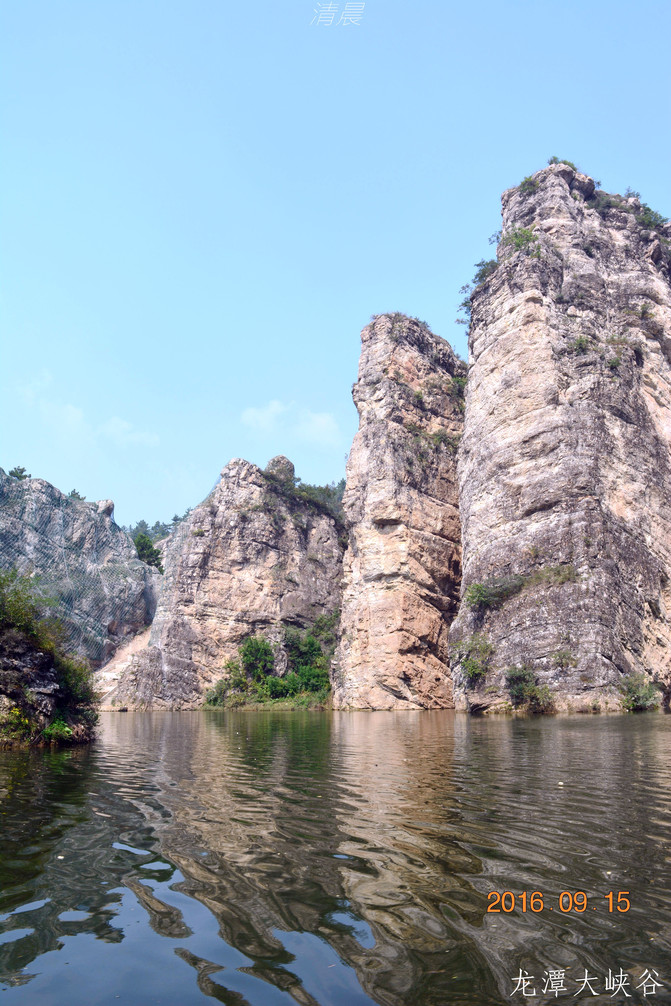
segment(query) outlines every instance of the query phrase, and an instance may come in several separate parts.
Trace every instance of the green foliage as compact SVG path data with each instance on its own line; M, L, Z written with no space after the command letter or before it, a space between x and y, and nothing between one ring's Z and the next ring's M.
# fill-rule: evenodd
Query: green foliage
M476 271L472 281L475 286L478 286L491 276L497 269L499 265L498 261L495 258L490 260L481 260L475 265Z
M501 244L503 248L510 247L515 251L523 251L528 255L536 257L540 255L540 247L538 243L538 238L534 233L533 225L531 228L514 228L505 235L502 239Z
M274 654L270 644L263 636L250 636L245 639L239 649L240 659L244 672L254 681L259 682L264 680L266 676L272 674L274 669Z
M577 580L577 573L572 565L564 566L545 566L526 575L516 574L492 579L483 583L474 583L467 588L464 599L469 606L480 610L498 607L509 598L519 593L522 589L543 584L554 585Z
M415 404L420 407L424 407L424 398L423 394L421 390L414 391L413 397Z
M330 689L329 673L330 661L335 649L339 610L316 618L311 630L303 631L288 627L285 631L285 647L288 663L288 671L282 678L274 675L274 656L271 645L262 637L248 637L239 648L239 660L228 661L224 668L227 673L205 696L207 706L235 706L250 703L263 703L290 700L291 705L309 706L322 704L327 699Z
M495 649L483 633L475 633L460 645L458 657L468 686L473 687L486 676Z
M530 194L534 192L538 189L538 182L530 176L526 176L518 187L521 194Z
M37 641L42 631L41 610L36 598L33 585L29 577L21 577L16 570L0 571L0 628L15 628L29 636Z
M206 532L202 529L196 529L191 532L191 536L196 537L204 537Z
M192 509L188 508L182 515L175 514L169 524L157 521L150 527L145 520L140 520L136 525L132 526L123 527L133 540L140 534L144 534L148 536L153 544L160 539L165 537L179 525L190 513Z
M151 539L148 535L140 533L134 540L139 559L156 568L162 573L164 572L161 562L161 556L159 552L153 545Z
M467 383L467 378L464 376L455 376L451 378L449 389L449 395L453 398L463 400L465 396L465 392Z
M498 607L507 599L518 593L525 584L525 577L518 575L493 579L485 583L474 583L469 586L465 595L465 601L471 607L483 609Z
M648 229L658 229L666 223L666 218L656 211L652 210L647 204L642 203L640 212L636 216L636 221L639 225Z
M612 195L602 192L595 192L594 196L585 202L588 207L596 210L604 220L609 209L617 209L635 215L636 222L642 227L649 229L660 229L667 222L665 217L656 211L651 209L647 204L641 202L638 210L627 202L626 199L616 194ZM627 198L633 197L638 198L640 194L628 188L625 194Z
M342 500L345 488L345 479L321 486L304 483L298 478L288 479L282 478L271 472L263 472L269 491L276 496L284 499L290 506L300 503L306 504L313 509L332 517L338 525L344 527L345 519L344 511L342 507ZM272 499L266 498L265 510L272 506ZM281 518L278 514L278 530L283 527Z
M97 721L97 715L94 708L95 695L91 670L84 662L65 653L62 645L63 627L57 620L42 618L42 609L51 602L36 595L36 584L28 577L20 576L16 570L0 573L0 631L14 630L22 634L38 650L49 654L52 658L58 684L56 720L79 722L91 726ZM15 737L33 735L37 728L30 705L30 697L26 696L25 707L9 714L1 726L1 732ZM51 740L66 739L65 735L59 737L57 728Z
M86 497L80 494L76 489L72 489L68 495L68 499L76 501L85 501Z
M569 649L560 649L551 654L553 665L560 670L565 670L576 665L576 660Z
M572 162L566 159L559 158L555 156L553 156L548 159L548 165L558 164L562 163L567 165L575 171L577 172L578 170L577 166Z
M23 480L27 479L32 478L31 474L27 472L26 468L21 466L16 466L8 472L8 476L15 478L19 480Z
M617 355L610 358L606 361L607 366L612 370L617 370L622 362L620 355Z
M519 668L511 668L506 673L506 682L513 706L517 708L526 705L531 712L544 713L552 712L554 708L554 702L552 694L547 685L539 685L532 669L526 665Z
M660 702L659 685L651 680L643 673L626 675L622 681L620 688L622 695L621 703L624 709L629 712L650 710L656 708Z
M567 346L568 351L581 355L586 354L590 348L590 341L588 337L584 336L579 336Z
M289 670L297 675L301 685L301 690L316 692L329 686L329 660L323 651L319 640L309 632L303 633L295 629L287 628L285 632L285 641Z
M57 717L43 730L42 735L43 739L48 742L66 742L72 739L73 734L72 730L61 717Z

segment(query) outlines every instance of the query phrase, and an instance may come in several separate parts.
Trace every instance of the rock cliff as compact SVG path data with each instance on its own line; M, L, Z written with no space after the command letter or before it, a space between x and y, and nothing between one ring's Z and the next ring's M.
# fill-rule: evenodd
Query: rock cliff
M671 291L669 283L669 228L633 196L625 198L598 192L592 179L561 162L544 169L503 195L503 224L497 259L473 294L466 418L459 463L460 506L464 552L463 601L450 635L457 707L481 711L507 707L512 670L520 687L560 709L617 708L623 676L638 672L661 682L668 697L671 678Z
M43 479L14 479L0 469L0 568L9 569L16 567L19 573L33 575L43 596L55 599L56 603L48 612L61 620L65 630L65 648L88 659L94 667L106 662L121 643L151 622L155 610L160 573L139 560L132 539L113 522L113 504L111 500L90 503L69 498Z
M359 377L352 394L361 420L347 464L347 483L343 502L349 530L349 543L345 558L340 642L334 679L334 706L342 708L389 708L450 707L452 702L447 643L449 623L458 602L460 575L460 534L457 491L456 452L463 425L465 367L445 341L432 333L424 323L397 314L379 316L363 329Z
M265 471L241 459L232 460L222 471L220 480L210 495L183 520L164 549L164 581L147 649L129 659L118 684L105 698L105 705L183 707L203 704L204 690L222 677L225 661L235 658L239 644L249 635L264 635L276 648L276 668L281 674L287 666L283 647L285 627L308 628L318 616L332 613L339 605L343 529L322 504L305 496L296 488L293 465L282 456L271 461Z

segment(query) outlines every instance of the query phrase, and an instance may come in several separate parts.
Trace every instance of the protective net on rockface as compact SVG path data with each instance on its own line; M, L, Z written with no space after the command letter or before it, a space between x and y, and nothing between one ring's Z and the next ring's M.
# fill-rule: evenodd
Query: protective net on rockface
M68 650L87 658L95 668L103 664L123 641L150 623L155 609L159 574L138 559L132 539L113 522L111 504L89 503L69 498L45 481L37 479L20 480L7 476L0 468L0 568L7 570L14 568L22 575L30 575L37 595L45 600L44 616L57 618L63 624Z

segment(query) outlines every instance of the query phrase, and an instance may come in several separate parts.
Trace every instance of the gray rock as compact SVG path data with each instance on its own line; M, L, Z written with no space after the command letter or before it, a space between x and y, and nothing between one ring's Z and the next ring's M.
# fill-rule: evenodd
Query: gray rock
M71 499L46 481L39 479L17 480L0 469L0 568L17 570L34 578L36 586L43 597L54 599L56 603L45 612L62 620L66 635L65 646L69 650L88 659L94 667L103 665L122 642L151 622L156 606L160 573L139 560L132 539L112 520L113 504L110 500L92 503Z
M668 693L671 676L671 365L671 297L668 250L661 257L651 234L638 226L628 203L598 211L586 204L594 192L594 181L561 164L534 174L535 191L510 190L503 195L503 230L498 269L474 292L465 429L459 459L460 506L464 552L463 601L450 635L457 706L477 712L508 708L507 670L529 668L538 685L547 685L558 709L618 708L623 676L636 672L661 681ZM475 590L494 604L473 603ZM517 251L509 241L514 236L523 243ZM526 248L522 228L532 231ZM483 674L471 676L478 662Z

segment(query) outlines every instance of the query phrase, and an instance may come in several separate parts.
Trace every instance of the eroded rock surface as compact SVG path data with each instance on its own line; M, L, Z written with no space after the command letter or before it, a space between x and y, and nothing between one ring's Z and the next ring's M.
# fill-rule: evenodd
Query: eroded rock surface
M34 576L42 596L55 599L56 604L47 611L61 620L65 630L64 648L88 659L94 667L101 665L113 654L119 645L151 622L155 611L160 573L139 560L133 540L113 522L113 504L110 499L92 503L71 499L45 480L12 478L0 469L0 569L16 568L19 573Z
M537 172L528 184L504 193L499 266L473 294L465 432L460 451L459 477L464 556L464 600L451 634L458 706L475 710L499 708L507 703L506 670L528 668L551 691L558 709L617 708L623 675L641 672L664 683L667 696L671 679L671 292L669 284L669 224L650 229L637 198L597 196L593 180L562 163Z
M277 672L282 673L287 665L283 647L285 627L307 628L321 615L330 614L339 606L343 529L323 507L296 494L293 465L283 457L272 459L265 472L248 462L236 458L223 469L219 483L205 501L195 508L176 530L164 549L164 582L147 650L131 657L115 690L106 696L106 705L182 707L203 704L205 690L223 676L225 662L236 657L239 644L249 635L262 635L275 646Z
M448 627L458 600L460 572L460 536L457 493L456 450L462 429L465 367L445 341L432 333L425 324L401 315L381 315L364 328L358 381L352 392L361 420L347 464L347 484L343 502L349 529L349 545L345 556L341 632L334 679L334 705L341 708L394 708L449 707L452 703L447 644Z

